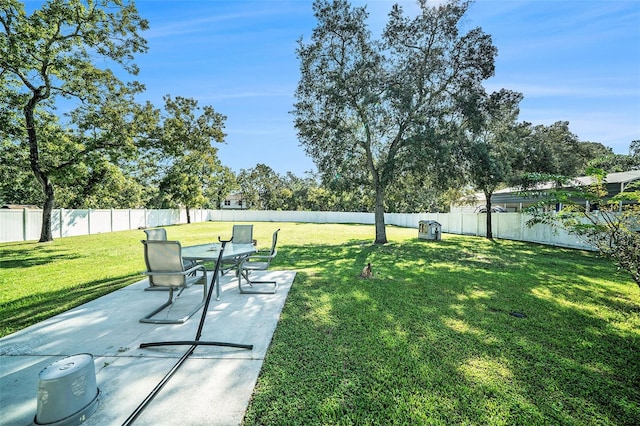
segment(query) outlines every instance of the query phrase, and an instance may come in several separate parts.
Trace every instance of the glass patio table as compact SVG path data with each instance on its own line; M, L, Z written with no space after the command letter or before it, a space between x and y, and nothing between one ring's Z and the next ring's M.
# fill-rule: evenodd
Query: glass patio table
M182 257L186 260L193 260L199 262L212 261L217 262L221 246L221 243L209 243L199 245L183 247L182 250ZM252 244L235 244L231 242L230 243L226 243L221 260L222 261L236 259L241 260L249 256L257 251L256 247ZM219 275L213 278L217 281L216 290L216 300L220 299Z

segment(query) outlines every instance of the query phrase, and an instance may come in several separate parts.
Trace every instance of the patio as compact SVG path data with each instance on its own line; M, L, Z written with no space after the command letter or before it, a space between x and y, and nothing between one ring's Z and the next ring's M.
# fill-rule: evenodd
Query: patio
M202 311L197 312L187 323L179 325L144 324L137 321L146 313L166 300L166 291L143 291L147 284L145 279L129 286L13 334L0 339L0 403L2 410L0 421L3 425L26 425L32 423L36 414L39 374L44 368L65 357L82 353L93 354L99 393L98 409L86 420L85 425L122 424L187 351L188 346L170 346L139 349L139 343L173 340L194 340ZM279 281L278 292L270 295L261 294L251 295L239 293L235 276L231 273L221 278L221 301L212 298L200 340L252 344L252 350L215 346L198 346L195 350L135 421L135 425L178 424L236 425L241 423L286 298L295 277L294 271L270 271L256 275L262 279ZM179 314L178 310L191 308L202 296L200 288L192 288L185 291L170 310L171 315Z

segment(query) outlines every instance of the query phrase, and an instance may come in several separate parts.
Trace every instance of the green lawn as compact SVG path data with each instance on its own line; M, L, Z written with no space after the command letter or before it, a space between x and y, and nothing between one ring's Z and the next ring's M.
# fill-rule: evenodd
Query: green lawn
M373 246L373 226L276 223L255 223L255 233L261 247L268 248L272 231L281 227L278 256L272 265L278 269L295 269L298 273L291 289L245 419L245 424L275 425L298 424L523 424L585 424L638 425L640 421L640 289L625 275L617 272L610 262L591 253L502 240L493 242L480 238L445 234L440 242L417 240L417 230L388 227L389 245ZM140 279L143 263L140 230L62 239L47 244L22 243L0 244L0 315L3 335ZM205 223L168 227L169 238L192 244L230 236L231 223ZM366 262L372 262L375 277L366 281L358 276Z

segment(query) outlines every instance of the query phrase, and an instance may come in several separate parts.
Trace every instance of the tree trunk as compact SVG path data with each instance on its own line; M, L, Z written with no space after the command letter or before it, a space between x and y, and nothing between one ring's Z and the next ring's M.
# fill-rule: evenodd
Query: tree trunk
M40 98L39 93L35 93L24 108L25 122L30 149L30 166L37 180L42 187L45 199L43 209L41 234L39 242L48 242L53 240L51 228L51 215L54 203L54 187L45 172L41 169L39 161L39 151L34 115L35 106Z
M492 194L490 192L489 194L485 193L486 201L486 238L491 240L493 239L492 228L492 219L491 206L492 208L491 198Z
M53 241L52 230L52 219L51 221L53 206L54 208L54 187L47 178L45 182L47 183L43 184L45 196L45 201L43 206L42 219L42 223L41 234L39 242L48 242ZM63 217L60 217L60 221L62 221Z
M384 213L384 191L379 184L376 187L376 195L374 215L375 219L375 223L376 235L375 244L383 244L387 243L386 231Z
M186 207L187 223L189 224L191 223L190 214L190 210L188 206Z

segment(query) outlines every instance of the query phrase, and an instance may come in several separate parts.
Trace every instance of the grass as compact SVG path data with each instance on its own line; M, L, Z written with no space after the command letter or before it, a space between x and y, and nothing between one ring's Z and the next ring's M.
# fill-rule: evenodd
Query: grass
M275 223L256 223L255 231L260 247L268 247L271 233L280 226L279 253L272 268L295 269L297 273L244 420L247 425L368 424L575 424L632 425L640 423L640 289L608 261L592 253L503 240L493 242L480 238L444 234L442 242L417 240L417 230L388 227L389 245L372 245L373 226ZM62 239L49 244L25 243L0 245L0 314L3 335L139 279L143 266L140 230ZM207 223L168 227L169 237L190 244L210 241L218 235L229 236L231 223ZM374 279L365 280L357 277L367 261L373 263ZM511 313L524 313L525 319Z

